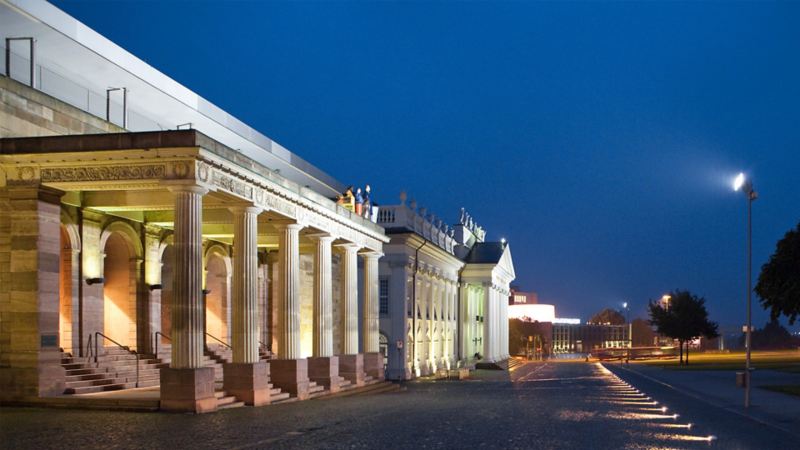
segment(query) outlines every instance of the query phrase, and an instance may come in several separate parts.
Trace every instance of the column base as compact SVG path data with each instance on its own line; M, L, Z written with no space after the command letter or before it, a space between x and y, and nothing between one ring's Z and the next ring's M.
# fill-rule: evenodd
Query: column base
M383 381L385 377L383 358L383 354L377 352L364 353L364 370L367 375L371 376L375 379Z
M306 400L309 396L308 360L304 359L278 359L270 361L271 383L294 396L299 400Z
M266 362L259 362L255 363L223 363L223 383L224 389L230 394L236 397L247 405L254 406L262 406L270 403L269 375L269 364Z
M214 369L209 367L182 369L174 368L164 368L160 370L160 409L165 411L202 413L215 411L217 407L217 400L214 393L214 386L215 380Z
M339 359L336 355L329 357L308 357L308 375L309 379L324 387L332 393L340 392L340 384L343 378L339 376Z
M353 355L339 355L339 375L348 380L354 385L359 387L365 385L364 358L364 354L355 354Z

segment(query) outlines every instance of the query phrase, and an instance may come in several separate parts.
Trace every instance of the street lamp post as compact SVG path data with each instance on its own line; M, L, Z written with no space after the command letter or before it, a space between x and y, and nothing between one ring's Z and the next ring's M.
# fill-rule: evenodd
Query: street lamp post
M752 204L757 198L757 194L753 187L752 182L746 178L743 173L739 173L735 179L733 185L735 192L740 190L747 196L748 202L748 222L747 245L747 305L746 344L745 390L744 407L749 409L750 403L751 369L751 337L752 331L751 314L752 272Z

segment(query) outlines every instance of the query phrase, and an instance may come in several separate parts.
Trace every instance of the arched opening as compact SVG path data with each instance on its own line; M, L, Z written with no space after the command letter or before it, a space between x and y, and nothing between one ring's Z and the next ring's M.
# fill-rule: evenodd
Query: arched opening
M161 270L161 334L171 337L171 313L173 301L174 257L174 250L172 245L167 245L164 249L161 258L162 263ZM171 340L164 336L159 336L159 348L166 346L171 345Z
M107 336L120 344L134 348L136 347L135 270L131 250L125 238L119 233L114 232L109 235L104 248L104 285L103 289L104 299L104 322L103 333ZM104 345L111 346L112 342L105 342Z
M226 343L230 343L229 332L230 317L229 286L229 278L230 276L225 259L221 256L216 253L209 255L206 268L207 272L206 277L206 332L215 338L206 335L206 344L220 344L214 338L219 339Z

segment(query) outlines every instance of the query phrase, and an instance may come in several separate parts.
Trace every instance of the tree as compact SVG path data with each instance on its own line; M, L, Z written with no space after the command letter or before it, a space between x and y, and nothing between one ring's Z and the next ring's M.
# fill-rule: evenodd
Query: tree
M797 339L792 336L789 331L785 328L776 320L771 320L761 329L754 329L752 336L752 348L759 350L768 350L791 349L797 347ZM744 334L741 339L744 341Z
M689 357L688 342L700 337L713 338L718 336L716 323L709 321L704 298L694 295L688 291L676 290L669 293L670 302L665 303L651 300L648 305L650 316L650 323L655 326L659 334L678 340L679 344L680 364L684 365L683 350L684 344L686 344L686 359L685 364L689 364Z
M609 308L606 308L593 316L588 322L590 324L603 324L622 325L626 323L625 317L619 312Z
M800 313L800 222L796 228L787 232L783 239L778 241L775 253L771 256L769 261L763 265L755 289L765 310L769 308L771 320L776 320L781 314L788 317L790 325L794 323Z

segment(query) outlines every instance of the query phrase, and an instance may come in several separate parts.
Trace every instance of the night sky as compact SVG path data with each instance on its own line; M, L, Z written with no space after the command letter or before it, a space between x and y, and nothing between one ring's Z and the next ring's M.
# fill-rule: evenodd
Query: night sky
M520 288L539 292L541 302L555 303L558 316L587 318L600 309L632 303L632 315L644 316L646 303L673 288L688 289L707 298L712 319L729 326L744 323L746 199L731 189L731 178L741 169L750 175L760 196L754 205L754 274L773 252L776 243L800 218L800 3L625 3L332 2L272 3L250 2L58 2L54 4L145 61L347 184L371 184L378 203L396 203L401 189L447 222L455 222L463 205L488 232L491 239L509 239ZM761 327L768 315L756 304L754 323Z

